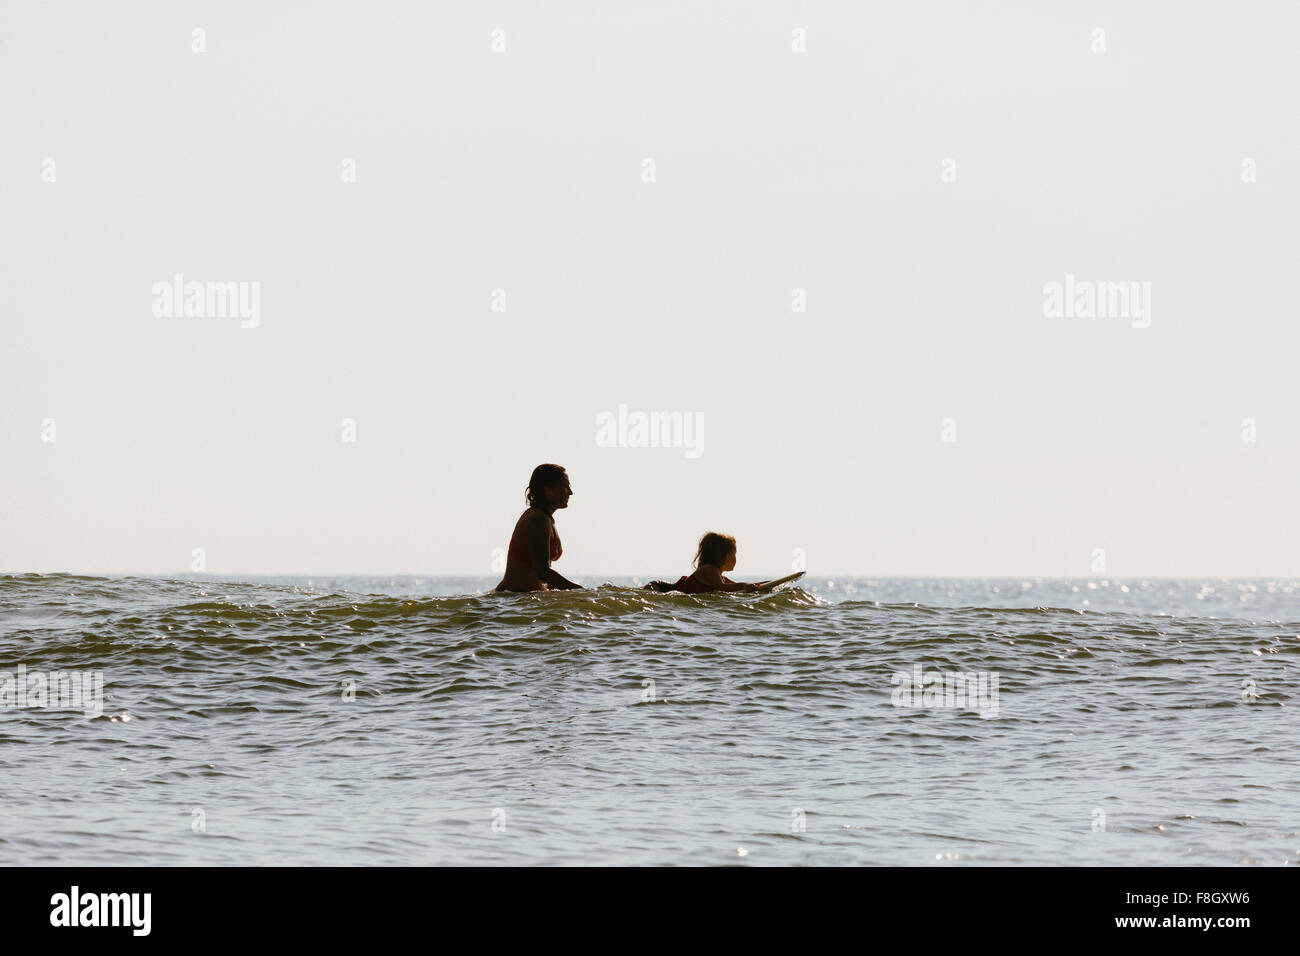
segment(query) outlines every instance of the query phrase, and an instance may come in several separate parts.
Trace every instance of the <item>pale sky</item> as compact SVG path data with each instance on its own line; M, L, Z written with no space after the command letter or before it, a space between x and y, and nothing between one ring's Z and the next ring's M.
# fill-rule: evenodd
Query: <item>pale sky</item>
M5 306L0 364L0 571L184 573L201 547L209 573L488 573L494 548L505 548L531 467L548 460L568 467L576 495L558 519L567 577L685 574L702 531L737 535L740 578L782 573L802 548L812 575L1091 575L1100 548L1107 576L1300 576L1300 378L1296 272L1300 202L1300 7L1293 3L882 4L754 3L502 3L90 4L8 0L0 9L0 288ZM597 447L597 417L619 408L704 416L702 449ZM153 287L179 273L188 281L260 283L259 318L155 316ZM1045 317L1044 284L1075 281L1150 283L1149 327L1124 317Z

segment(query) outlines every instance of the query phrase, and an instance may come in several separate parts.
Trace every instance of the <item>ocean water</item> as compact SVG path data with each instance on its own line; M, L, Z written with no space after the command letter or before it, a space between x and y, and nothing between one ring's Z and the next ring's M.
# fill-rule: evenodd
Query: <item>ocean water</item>
M1300 865L1300 582L1255 580L807 580L772 594L683 596L639 593L622 580L592 591L490 596L488 579L350 578L181 579L0 575L0 863L84 865L180 864L1117 865ZM65 699L41 701L39 672ZM102 678L102 714L94 707L95 672ZM925 675L944 677L941 694Z

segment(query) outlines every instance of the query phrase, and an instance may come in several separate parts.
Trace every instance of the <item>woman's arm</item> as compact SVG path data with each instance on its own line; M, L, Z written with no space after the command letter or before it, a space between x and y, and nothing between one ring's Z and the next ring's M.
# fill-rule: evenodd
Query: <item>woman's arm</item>
M554 589L583 589L583 585L570 581L553 569L548 568L538 574L539 579Z
M530 554L533 560L538 579L553 589L580 589L582 586L567 579L550 567L551 523L549 517L542 512L538 512L533 516L528 530Z

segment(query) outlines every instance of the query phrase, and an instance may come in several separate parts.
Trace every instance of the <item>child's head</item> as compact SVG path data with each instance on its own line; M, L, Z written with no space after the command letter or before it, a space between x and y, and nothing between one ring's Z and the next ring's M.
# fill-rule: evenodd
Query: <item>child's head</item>
M703 563L713 565L724 571L732 570L735 566L735 560L737 547L736 540L733 536L710 532L706 534L701 538L695 559L695 565L698 569Z

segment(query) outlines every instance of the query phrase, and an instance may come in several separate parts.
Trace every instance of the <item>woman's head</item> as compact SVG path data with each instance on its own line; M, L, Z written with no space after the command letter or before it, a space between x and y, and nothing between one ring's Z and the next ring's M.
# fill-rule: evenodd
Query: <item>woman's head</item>
M697 568L704 564L714 565L724 571L733 569L735 565L735 557L737 548L736 539L732 536L711 532L705 534L700 540L695 559L695 564Z
M529 506L549 512L566 507L572 492L567 474L562 466L550 463L538 465L532 472L526 492L526 496Z

